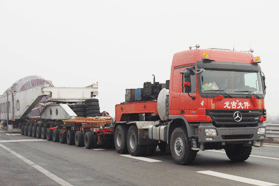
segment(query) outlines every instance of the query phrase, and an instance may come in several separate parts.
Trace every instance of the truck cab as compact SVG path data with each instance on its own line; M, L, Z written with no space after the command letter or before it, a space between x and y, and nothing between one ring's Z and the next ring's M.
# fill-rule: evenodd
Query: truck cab
M159 94L156 100L146 101L140 101L116 105L116 111L115 146L117 151L117 143L125 142L130 149L129 139L133 139L128 132L131 125L134 125L133 129L136 134L134 139L136 144L140 146L145 144L141 142L147 140L158 142L159 148L163 144L170 149L174 161L178 164L191 164L194 160L196 155L199 150L215 149L225 149L226 153L230 160L239 162L244 161L249 157L253 146L260 147L265 139L265 126L262 122L266 120L266 111L264 105L265 89L265 77L259 65L260 61L260 57L255 57L249 52L240 52L231 50L219 49L200 49L192 49L174 54L171 69L171 74L169 82L169 89L162 89ZM142 114L146 115L157 116L157 120L147 121L145 119L137 122ZM117 126L123 126L122 135L128 137L121 141L117 131ZM136 153L130 153L133 155L140 155ZM120 118L127 118L125 121Z

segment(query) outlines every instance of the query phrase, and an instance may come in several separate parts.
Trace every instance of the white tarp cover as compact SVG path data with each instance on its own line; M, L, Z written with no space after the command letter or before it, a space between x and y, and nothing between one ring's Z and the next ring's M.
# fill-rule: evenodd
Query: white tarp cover
M53 87L52 82L43 78L39 76L28 76L26 77L21 79L17 81L9 88L3 93L3 96L7 95L6 94L6 92L18 92L26 90L40 85L46 84L50 84L50 87ZM29 114L28 116L39 116L43 108L38 104ZM43 97L41 101L45 101L48 97Z

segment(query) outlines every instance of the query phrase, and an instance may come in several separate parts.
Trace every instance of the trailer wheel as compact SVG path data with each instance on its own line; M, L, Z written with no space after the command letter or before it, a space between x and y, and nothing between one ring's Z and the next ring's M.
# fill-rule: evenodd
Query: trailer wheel
M248 159L250 155L252 150L252 146L244 146L241 144L236 144L238 145L233 145L229 147L225 148L225 151L227 156L231 161L236 162L242 162Z
M58 142L59 140L59 130L58 129L54 129L52 133L52 138L54 142Z
M84 142L86 149L91 149L93 145L93 134L92 133L88 131L88 132L85 133L84 138Z
M84 145L84 137L83 132L79 131L78 130L75 134L75 145L78 147L83 147Z
M32 137L32 126L29 126L28 129L28 136L31 137Z
M27 136L28 136L28 126L25 126L24 129L24 135Z
M69 145L73 145L74 143L75 138L74 137L74 131L68 130L67 133L67 144Z
M36 126L33 126L32 129L32 137L34 137L35 139L36 135Z
M175 129L174 130L171 135L170 145L172 158L173 158L175 163L182 165L188 165L194 162L197 153L198 152L191 149L191 142L187 140L186 132L184 128L179 127Z
M123 125L119 125L115 128L114 137L114 143L116 151L121 154L125 154L128 153L127 144L127 126Z
M52 132L54 131L49 128L47 128L46 133L47 142L48 141L52 141Z
M25 126L21 126L21 135L24 135L24 130Z
M41 134L41 138L43 139L47 139L46 135L46 131L47 131L46 127L42 127Z
M59 139L60 143L63 143L61 144L66 143L66 137L67 131L65 131L65 133L63 129L60 129L59 132Z
M127 134L127 147L130 154L134 156L143 156L145 154L146 150L146 147L148 146L139 145L138 142L138 130L136 126L134 125L130 127Z
M36 130L36 136L37 138L41 138L41 129L42 131L41 127L37 127Z

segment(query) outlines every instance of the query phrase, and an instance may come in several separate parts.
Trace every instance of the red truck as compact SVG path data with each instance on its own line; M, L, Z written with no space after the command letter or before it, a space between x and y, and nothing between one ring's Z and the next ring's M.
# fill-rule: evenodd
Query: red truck
M266 89L265 82L265 77L259 65L260 61L260 57L254 57L251 52L240 52L222 49L192 49L174 54L172 63L170 80L163 84L155 82L155 77L153 83L148 82L144 83L144 87L136 89L127 89L125 102L115 106L115 112L114 141L115 148L118 153L129 153L135 156L147 156L153 154L158 145L161 151L170 151L170 152L176 164L191 164L195 159L196 155L199 150L215 149L224 149L229 159L236 162L242 162L248 159L251 153L252 146L261 147L266 136L266 128L263 123L266 119L266 111L264 105L264 98Z

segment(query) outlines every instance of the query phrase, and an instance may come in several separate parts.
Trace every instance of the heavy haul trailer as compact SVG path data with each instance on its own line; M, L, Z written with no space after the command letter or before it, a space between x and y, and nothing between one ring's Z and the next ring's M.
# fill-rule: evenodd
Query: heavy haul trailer
M21 129L21 134L35 137L45 139L56 142L65 143L69 145L75 145L79 147L85 146L88 149L95 148L101 145L107 147L112 146L113 134L112 120L111 117L105 117L100 114L99 105L98 99L90 98L91 95L96 96L95 92L88 94L82 94L83 100L77 95L79 94L75 94L75 99L66 97L60 94L61 99L56 99L55 102L50 102L51 104L46 106L41 113L39 119L35 118L28 118L31 119L27 122L24 122ZM74 99L78 100L78 102L73 103ZM64 104L59 102L63 100ZM64 103L70 101L66 104Z
M51 87L51 83L46 81L33 87L29 86L25 91L21 87L26 87L26 84L34 84L37 79L35 79L24 81L20 88L14 88L15 91L11 91L11 95L7 94L0 98L1 107L9 107L1 109L1 120L14 125L21 127L21 134L49 140L58 141L62 143L68 143L69 145L76 144L76 146L86 146L86 148L93 148L102 145L111 146L113 140L112 136L113 132L111 117L105 117L100 114L100 111L98 99L93 98L98 95L98 83L84 88L67 88ZM30 114L35 107L41 107L39 114L34 116ZM17 82L23 82L21 80Z
M258 147L262 146L266 136L265 132L266 128L263 123L266 119L266 111L264 106L265 86L265 78L259 65L260 61L260 57L255 57L249 52L238 52L229 50L217 49L198 49L198 45L196 49L176 53L173 58L171 69L171 74L168 88L165 84L153 83L145 83L143 88L126 90L126 98L125 103L118 104L115 108L115 127L114 138L115 148L118 153L129 153L136 156L151 155L155 151L157 144L162 151L169 149L176 164L191 164L194 160L199 150L216 149L224 149L228 157L232 161L241 162L246 160L250 155L253 146Z

